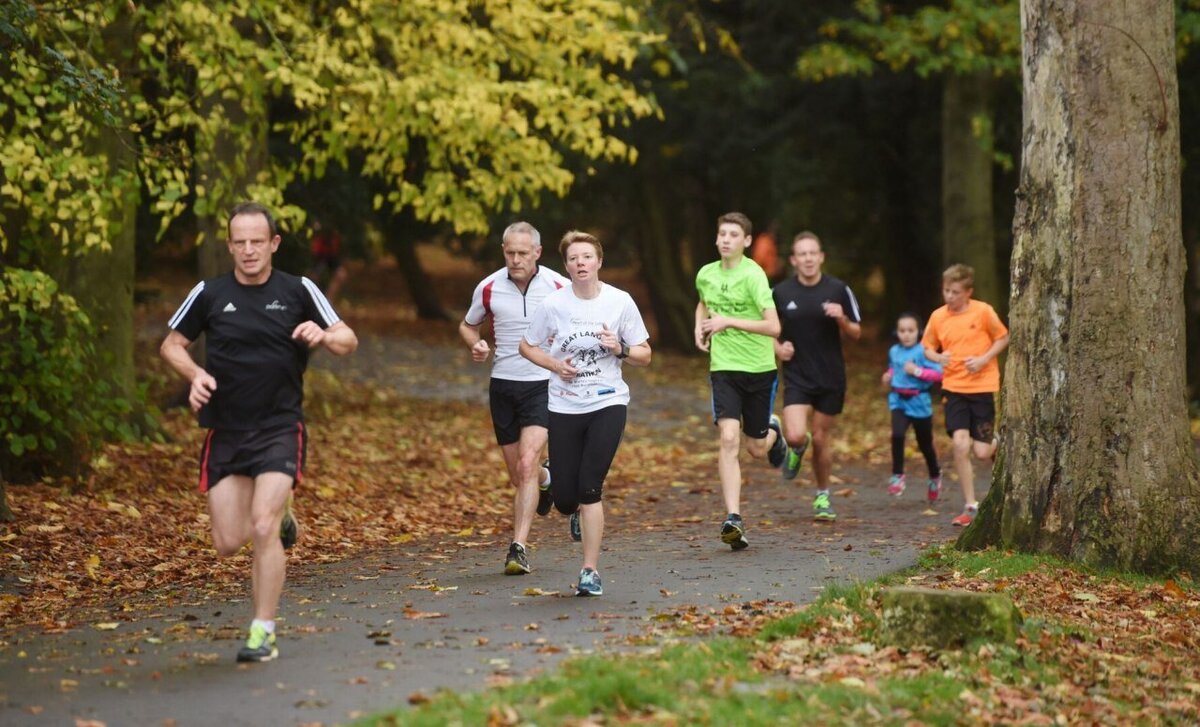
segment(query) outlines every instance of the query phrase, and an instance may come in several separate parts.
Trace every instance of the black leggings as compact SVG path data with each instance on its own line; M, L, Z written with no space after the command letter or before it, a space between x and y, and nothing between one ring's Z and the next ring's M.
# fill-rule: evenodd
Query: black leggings
M932 427L932 417L920 418L912 418L908 416L901 410L891 410L892 471L894 475L900 475L904 473L904 452L907 426L911 423L920 449L925 459L929 472L930 479L940 476L940 469L935 448L933 444Z
M565 515L575 512L580 504L592 504L600 501L604 482L621 440L626 421L627 407L623 405L614 405L596 411L580 414L549 413L548 437L553 499L556 508Z

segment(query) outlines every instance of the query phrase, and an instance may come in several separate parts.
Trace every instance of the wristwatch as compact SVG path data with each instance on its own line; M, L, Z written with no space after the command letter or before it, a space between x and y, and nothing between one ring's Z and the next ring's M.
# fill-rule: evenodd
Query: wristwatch
M629 346L625 343L621 342L620 350L617 354L617 358L624 359L628 357L630 352Z

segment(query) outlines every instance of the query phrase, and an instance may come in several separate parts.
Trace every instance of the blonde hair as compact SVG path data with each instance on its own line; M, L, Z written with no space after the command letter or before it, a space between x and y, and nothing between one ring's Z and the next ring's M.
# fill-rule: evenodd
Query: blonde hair
M974 275L974 269L970 266L959 263L952 265L943 272L943 283L959 283L965 288L969 288L973 289Z
M565 260L567 251L571 244L578 243L589 243L595 248L598 259L603 260L603 247L596 237L588 233L577 230L571 230L566 233L561 240L559 247L560 253Z

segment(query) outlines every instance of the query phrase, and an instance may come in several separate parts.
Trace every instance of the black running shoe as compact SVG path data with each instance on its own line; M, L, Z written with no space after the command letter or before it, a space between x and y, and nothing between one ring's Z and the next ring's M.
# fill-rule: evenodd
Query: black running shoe
M529 573L531 570L528 561L525 547L516 542L510 544L505 562L505 575L520 575Z
M280 536L283 547L286 550L290 549L297 541L298 537L298 526L291 509L290 499L281 522L280 532Z
M539 498L536 511L539 516L544 516L548 514L553 506L553 499L551 489L551 484L549 466L549 461L547 458L542 464L542 468L546 470L546 480L544 484L539 485Z
M772 414L769 421L769 428L776 432L776 439L768 453L768 461L771 466L777 468L784 464L785 458L788 448L782 430L782 423L780 419L777 415Z
M582 542L582 534L579 510L571 514L569 520L569 527L571 539L576 542Z
M721 530L720 537L723 542L731 546L732 550L741 550L749 546L749 544L744 537L745 527L744 523L740 515L734 514L730 514L723 523Z

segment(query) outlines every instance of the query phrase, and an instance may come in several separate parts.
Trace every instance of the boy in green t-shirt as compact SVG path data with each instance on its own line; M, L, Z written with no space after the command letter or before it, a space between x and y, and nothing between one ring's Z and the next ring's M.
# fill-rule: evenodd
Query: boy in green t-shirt
M772 413L776 381L774 340L781 328L768 280L763 270L743 253L751 245L752 224L746 215L732 211L718 218L717 246L721 259L703 266L695 277L700 300L695 313L695 346L711 355L710 370L713 416L720 433L718 468L727 516L721 527L721 540L737 551L748 546L740 510L741 473L738 459L741 442L739 427L746 435L746 449L754 457L766 455L772 466L780 467L787 452L778 417Z

